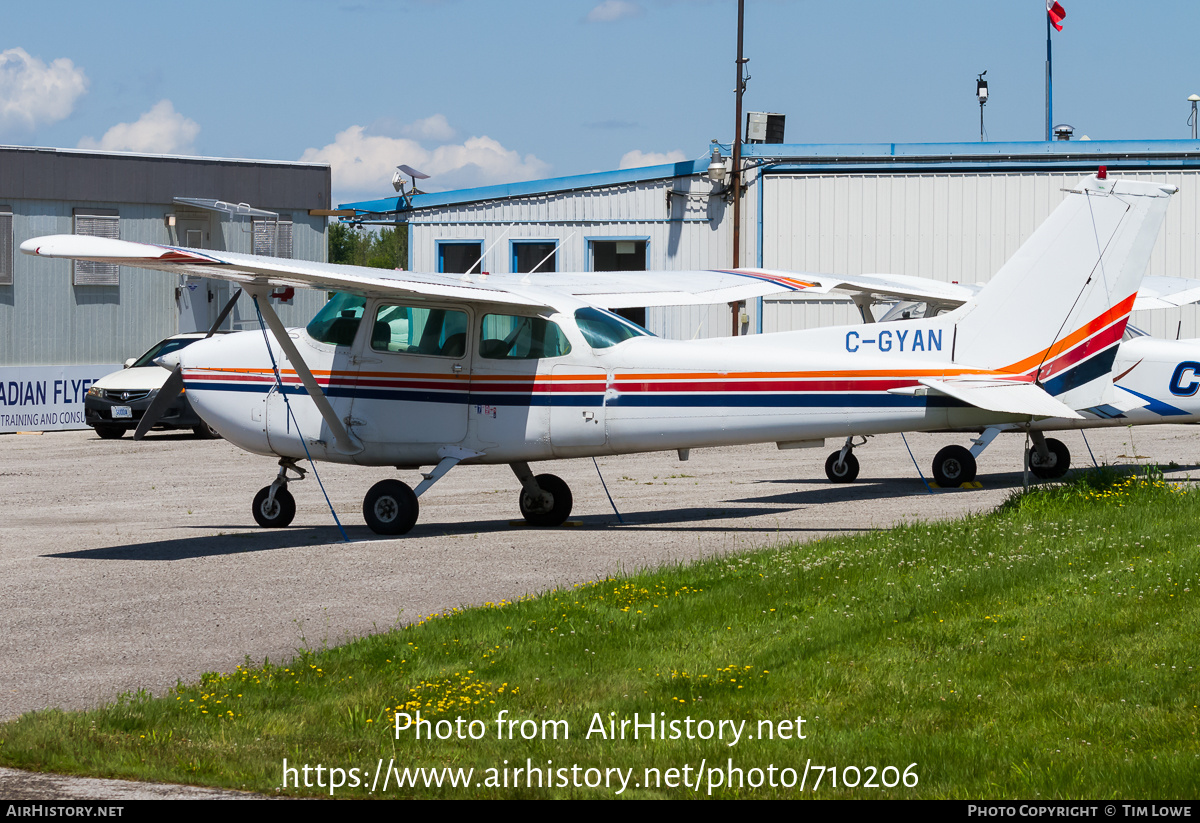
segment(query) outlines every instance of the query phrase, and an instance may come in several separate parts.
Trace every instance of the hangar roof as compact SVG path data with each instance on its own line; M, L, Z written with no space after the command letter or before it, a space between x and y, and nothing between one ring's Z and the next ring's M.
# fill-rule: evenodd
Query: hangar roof
M159 155L52 148L0 146L0 197L15 199L171 204L176 196L217 198L279 207L318 209L327 208L332 176L329 165L295 162Z
M986 167L997 171L1040 170L1084 170L1102 163L1115 167L1160 168L1200 167L1200 140L1075 140L1063 141L940 143L791 144L743 144L743 159L768 173L807 172L831 173L831 166L852 166L855 171L925 172L978 170ZM339 207L373 215L383 215L493 200L553 194L704 174L710 160L707 154L699 160L417 195L406 198L399 196L343 204ZM730 155L730 144L718 144L724 156Z

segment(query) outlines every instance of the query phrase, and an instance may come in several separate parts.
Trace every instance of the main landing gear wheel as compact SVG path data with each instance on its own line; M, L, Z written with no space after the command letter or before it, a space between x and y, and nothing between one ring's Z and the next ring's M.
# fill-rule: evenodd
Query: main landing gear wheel
M969 450L961 446L953 445L941 449L935 456L932 469L933 476L938 485L942 487L955 487L971 482L975 479L977 470L976 460Z
M855 481L859 473L859 463L851 451L846 453L844 460L840 460L841 450L831 453L825 464L825 471L830 483L849 483Z
M366 494L363 504L363 513L365 521L373 532L383 535L401 535L411 530L417 521L419 513L419 505L417 497L409 486L399 480L389 479L375 484Z
M101 439L117 439L122 438L126 430L124 426L98 425L94 427L97 434Z
M544 494L540 501L522 488L519 500L520 509L523 517L531 525L541 527L556 527L562 525L570 515L573 503L572 495L567 484L557 476L550 474L541 474L534 478L537 484Z
M1048 459L1043 459L1039 453L1036 447L1030 447L1028 454L1029 468L1038 479L1057 479L1066 474L1070 464L1070 455L1068 447L1057 439L1049 438L1045 440L1045 445L1049 453Z
M271 486L263 487L255 496L252 505L253 517L260 526L266 528L282 528L288 526L294 518L296 511L295 499L285 487L278 488L271 503L268 503Z

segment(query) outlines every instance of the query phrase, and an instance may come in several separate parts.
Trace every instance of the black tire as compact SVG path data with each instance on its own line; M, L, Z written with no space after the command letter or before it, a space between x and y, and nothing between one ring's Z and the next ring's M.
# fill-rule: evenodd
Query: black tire
M840 450L832 453L827 460L825 466L825 472L830 482L835 483L848 483L856 481L859 472L859 463L852 452L847 452L843 461L839 461Z
M206 424L202 424L192 428L193 436L198 439L220 439L221 435L212 427Z
M1031 472L1040 479L1057 479L1066 474L1070 465L1070 453L1068 447L1058 439L1048 438L1045 442L1049 455L1049 460L1043 460L1035 447L1030 448L1028 458Z
M977 471L976 460L969 450L961 446L953 445L941 449L935 456L932 469L934 479L939 486L947 488L955 487L974 481Z
M288 526L294 518L296 510L295 500L286 487L279 488L274 497L273 505L268 507L267 502L270 491L270 486L262 488L255 496L252 505L252 512L255 520L262 528L283 528Z
M126 432L126 428L122 426L106 425L98 425L94 427L97 434L101 439L121 439Z
M551 499L550 507L544 510L540 509L523 488L520 494L519 504L522 515L529 524L538 527L556 527L562 525L570 515L573 503L572 495L567 484L557 476L550 474L544 474L535 476L535 481L542 491L548 494Z
M411 530L417 521L419 514L419 505L418 500L411 488L399 480L389 479L380 482L371 487L364 498L363 513L366 523L373 532L383 535L401 535Z

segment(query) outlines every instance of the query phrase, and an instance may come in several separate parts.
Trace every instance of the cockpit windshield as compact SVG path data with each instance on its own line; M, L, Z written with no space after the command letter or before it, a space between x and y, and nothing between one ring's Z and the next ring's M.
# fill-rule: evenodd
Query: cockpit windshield
M342 293L336 293L309 323L306 329L310 337L319 342L337 346L347 346L352 345L363 315L366 301L364 297Z
M589 307L578 309L575 313L575 321L588 344L595 349L607 348L616 345L634 337L654 335L644 328L611 312Z

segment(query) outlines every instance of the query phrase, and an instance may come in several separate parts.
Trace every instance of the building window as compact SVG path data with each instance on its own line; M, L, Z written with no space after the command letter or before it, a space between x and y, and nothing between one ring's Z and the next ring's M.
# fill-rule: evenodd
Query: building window
M276 219L270 218L253 218L253 255L291 259L293 256L293 224L290 216L281 216Z
M553 241L513 241L512 245L513 255L513 263L512 272L517 273L546 272L556 272L556 249L557 243Z
M647 240L616 240L610 241L592 240L593 271L646 271Z
M0 206L0 285L13 285L14 252L13 233L13 216L10 206Z
M617 239L615 240L591 240L592 271L646 271L646 263L647 239ZM616 314L642 327L646 325L646 309L641 306L614 310Z
M481 269L482 247L482 242L438 242L438 271L444 273L465 273L469 271L475 273L480 273Z
M111 239L120 239L118 211L109 209L86 209L80 208L74 210L74 234L79 235L101 237ZM119 285L119 265L110 263L103 263L75 260L73 264L73 285L79 286L108 285Z

